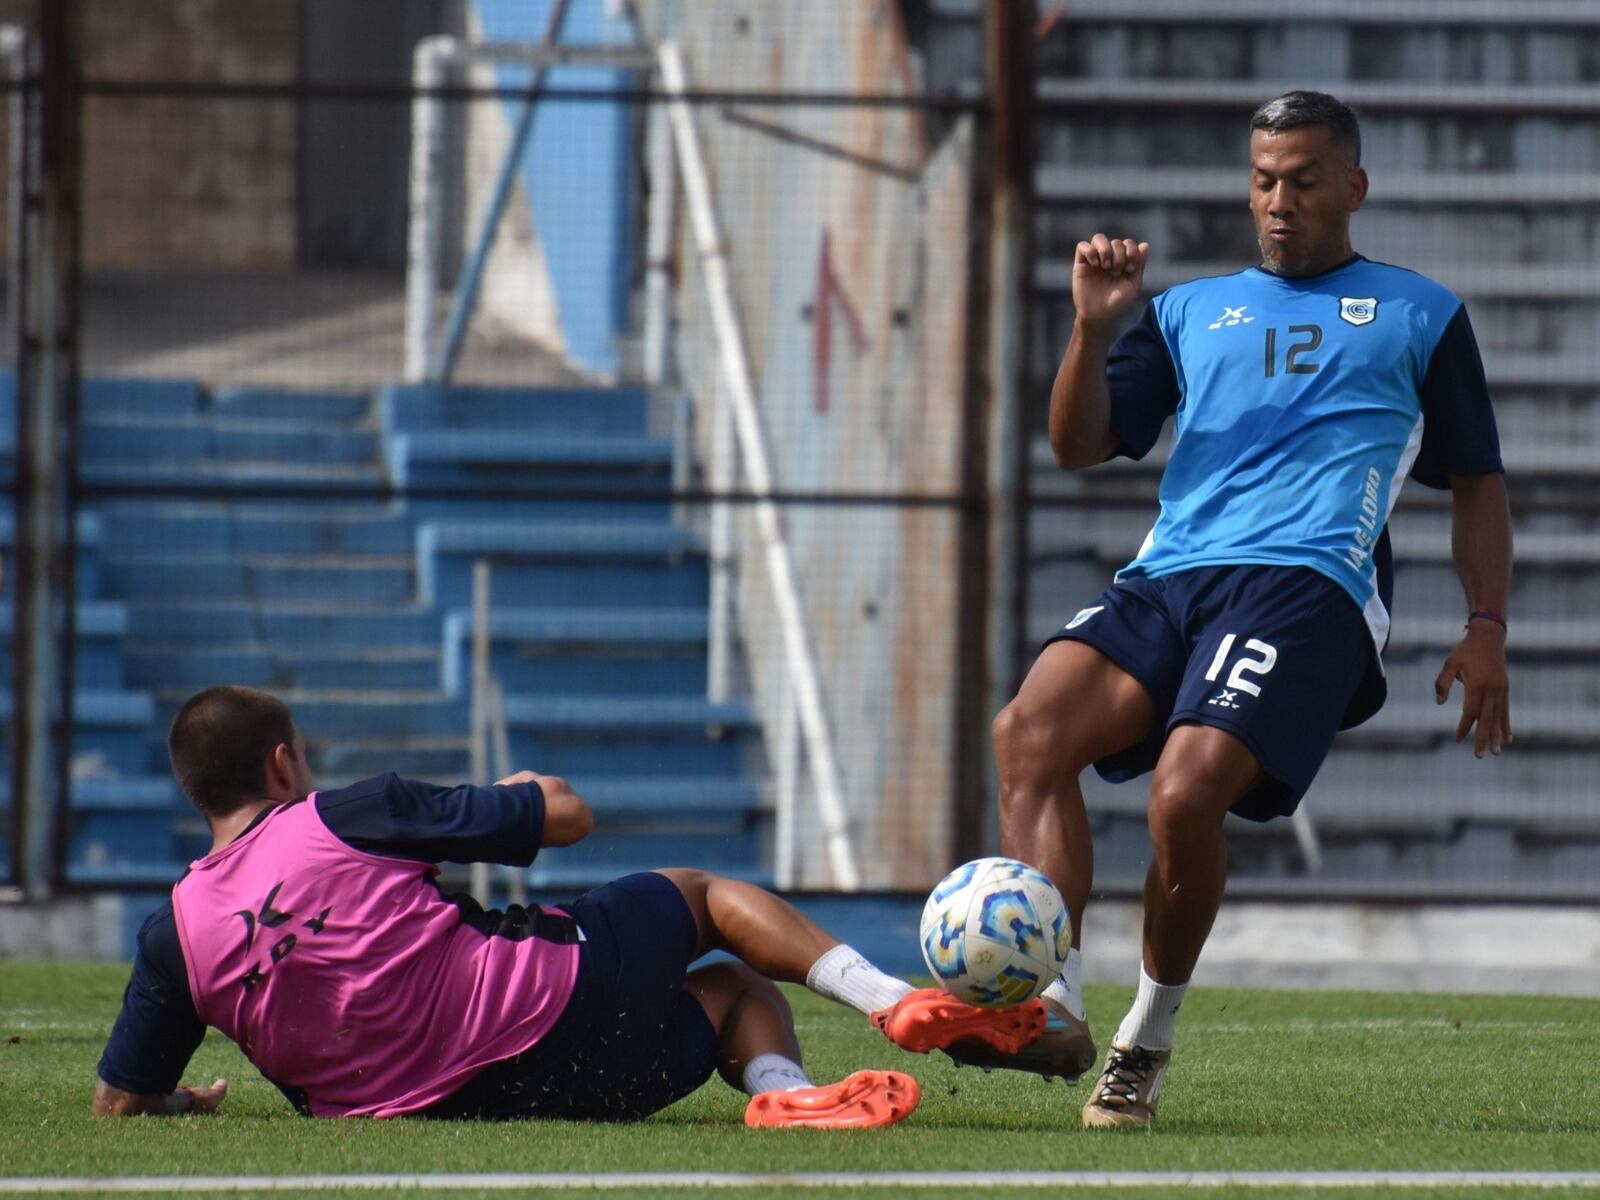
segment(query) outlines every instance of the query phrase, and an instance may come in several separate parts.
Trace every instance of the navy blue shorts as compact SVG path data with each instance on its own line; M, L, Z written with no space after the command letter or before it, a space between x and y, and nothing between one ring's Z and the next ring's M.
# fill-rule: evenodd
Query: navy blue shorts
M427 1111L429 1116L484 1119L534 1118L623 1121L644 1118L696 1090L710 1078L718 1061L718 1035L697 1000L683 989L687 970L696 956L697 936L693 915L678 889L659 873L639 873L615 880L563 906L583 932L575 989L555 1027L528 1051L488 1067L454 1095Z
M1361 611L1344 589L1311 568L1240 565L1194 569L1158 578L1131 576L1112 586L1047 641L1076 640L1092 646L1142 684L1154 702L1157 720L1141 743L1096 762L1097 772L1110 782L1122 782L1154 769L1171 727L1185 723L1205 724L1232 733L1252 751L1267 778L1232 808L1237 815L1260 822L1292 813L1322 764L1337 732L1369 718L1384 703L1385 687L1373 641Z

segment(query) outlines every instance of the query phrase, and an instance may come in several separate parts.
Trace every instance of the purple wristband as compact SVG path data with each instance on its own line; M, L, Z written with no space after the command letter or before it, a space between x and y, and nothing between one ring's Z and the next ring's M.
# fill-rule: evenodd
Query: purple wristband
M1468 624L1475 619L1484 619L1498 624L1503 630L1507 628L1507 622L1503 614L1486 610L1475 610L1470 612L1467 620Z

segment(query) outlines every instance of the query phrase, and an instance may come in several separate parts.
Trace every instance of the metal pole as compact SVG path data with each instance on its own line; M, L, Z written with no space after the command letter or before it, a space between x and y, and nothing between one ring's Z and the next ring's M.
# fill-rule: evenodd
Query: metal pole
M1026 414L1028 281L1032 212L1033 0L989 0L987 27L987 57L993 189L990 214L988 375L990 380L986 445L989 582L986 623L989 687L988 718L998 712L1017 692L1026 626L1026 505L1028 432ZM992 758L992 748L985 739L985 760Z
M24 203L30 160L27 144L31 127L26 115L27 97L24 85L28 70L28 44L25 31L19 26L0 26L0 57L4 62L6 78L13 87L9 99L7 219L8 244L7 299L10 337L15 351L20 334L22 310L22 244L25 237Z
M58 822L64 749L57 740L70 734L71 697L62 697L56 607L64 583L56 542L62 515L62 419L76 381L72 302L75 283L77 190L76 87L71 0L41 0L38 15L41 47L39 173L32 225L39 266L29 287L18 358L17 453L18 500L16 561L18 568L14 690L16 740L12 797L22 812L21 884L33 900L50 894L59 846Z
M404 375L407 382L420 384L426 377L432 341L433 311L439 288L443 234L446 120L444 101L426 90L440 88L446 81L458 47L456 40L443 34L420 39L414 52L413 82L420 93L413 100L410 181Z

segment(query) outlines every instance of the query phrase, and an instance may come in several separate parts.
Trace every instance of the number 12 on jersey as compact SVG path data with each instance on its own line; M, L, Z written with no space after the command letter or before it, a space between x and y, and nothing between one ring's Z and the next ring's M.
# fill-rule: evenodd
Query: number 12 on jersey
M1320 370L1321 364L1313 361L1301 361L1302 356L1317 350L1322 344L1323 332L1320 326L1313 324L1289 325L1288 333L1299 338L1287 346L1284 369L1286 374L1314 374ZM1269 326L1265 330L1264 373L1269 379L1277 374L1277 329Z
M1260 685L1246 678L1247 674L1266 675L1276 665L1277 653L1276 647L1252 637L1244 643L1244 650L1260 657L1250 657L1248 653L1239 657L1227 679L1226 688L1245 692L1258 698L1261 691ZM1223 638L1204 678L1209 682L1216 681L1230 656L1238 635L1229 632Z

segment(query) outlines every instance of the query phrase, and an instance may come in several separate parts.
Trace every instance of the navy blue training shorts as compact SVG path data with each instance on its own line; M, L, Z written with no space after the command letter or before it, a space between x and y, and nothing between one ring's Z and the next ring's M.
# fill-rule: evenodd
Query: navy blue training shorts
M1370 718L1384 702L1385 685L1373 641L1361 610L1341 587L1310 568L1252 565L1197 568L1157 578L1131 576L1113 585L1047 641L1074 640L1091 645L1143 685L1155 704L1156 720L1143 742L1095 762L1101 777L1120 783L1154 769L1171 727L1185 722L1214 726L1235 735L1252 751L1267 778L1233 807L1235 814L1258 822L1292 814L1324 760L1338 731Z
M718 1062L718 1035L697 1000L684 989L685 975L696 955L697 935L693 915L676 886L658 873L638 873L608 883L563 906L583 932L575 989L555 1027L528 1051L488 1067L456 1093L427 1112L429 1116L489 1119L535 1118L625 1121L646 1117L696 1090L710 1078Z

